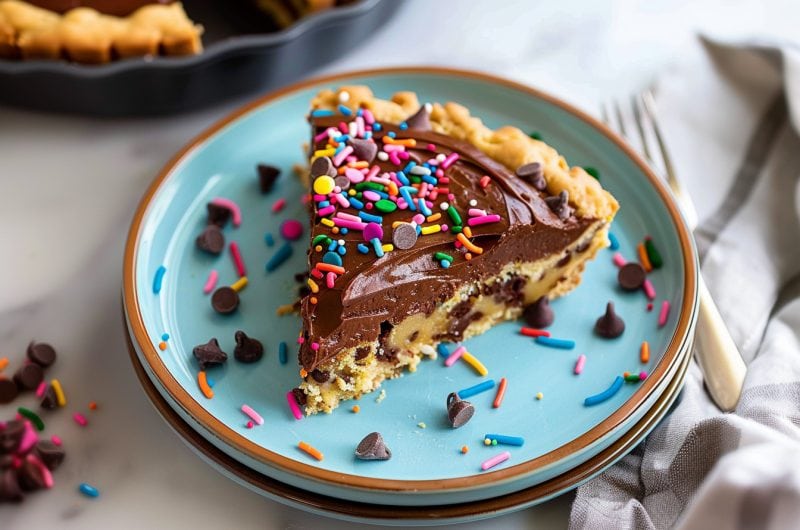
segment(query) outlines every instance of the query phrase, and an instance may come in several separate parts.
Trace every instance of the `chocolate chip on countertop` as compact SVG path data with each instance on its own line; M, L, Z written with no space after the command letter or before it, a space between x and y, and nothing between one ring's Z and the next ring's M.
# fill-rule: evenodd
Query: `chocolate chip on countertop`
M41 342L31 342L27 349L27 356L30 361L44 368L51 366L55 361L57 356L53 347L49 344Z
M644 283L646 277L646 273L643 267L639 263L633 262L628 262L619 269L618 276L618 282L623 289L629 291L634 291L640 289Z
M65 451L50 440L43 439L38 442L34 448L34 452L49 470L54 470L61 465L65 457Z
M461 400L455 392L448 394L447 401L447 408L448 420L453 428L457 428L462 426L470 420L474 414L475 410L473 405L467 401Z
M542 165L538 162L530 162L532 163L525 164L517 168L515 172L517 176L531 184L536 189L540 191L544 190L546 187L546 181L544 177Z
M355 455L358 459L365 460L388 460L391 456L391 452L386 446L381 434L378 432L372 432L362 439L355 450Z
M8 468L4 470L0 470L0 502L4 501L9 502L19 502L23 500L23 494L18 482L16 469L12 468Z
M40 403L40 407L47 410L53 410L57 408L58 404L57 397L53 388L52 385L48 385Z
M264 194L271 192L277 179L278 179L281 173L280 169L267 164L257 164L257 171L259 179L259 185L261 193Z
M227 354L223 351L221 349L216 338L212 338L208 343L197 346L193 348L193 354L196 359L197 360L201 370L206 370L207 368L222 364L227 360Z
M261 359L263 355L264 351L262 343L256 339L248 337L243 331L240 330L235 332L235 339L236 345L234 349L234 356L236 360L245 363L252 363Z
M525 308L523 315L525 322L530 326L534 328L545 328L551 325L554 320L554 312L551 307L547 296L543 296L538 299L532 304Z
M222 314L227 314L232 312L239 306L239 295L235 290L228 286L219 287L212 295L211 304L214 310Z
M607 338L615 338L619 336L624 332L625 326L624 322L615 312L613 302L608 302L605 314L597 320L594 328L596 333L601 336Z
M0 404L6 404L11 402L18 396L19 390L16 383L12 380L4 377L0 377Z
M218 255L223 251L225 243L225 238L220 227L214 224L208 224L198 236L195 241L198 248L211 254Z
M44 378L44 373L42 367L34 363L27 363L14 373L13 378L20 390L35 390Z
M207 220L208 224L214 224L221 228L223 228L231 218L232 214L231 210L225 207L209 202L207 205L208 218Z
M23 421L19 420L7 421L4 429L0 429L0 455L14 452L20 444L25 429Z

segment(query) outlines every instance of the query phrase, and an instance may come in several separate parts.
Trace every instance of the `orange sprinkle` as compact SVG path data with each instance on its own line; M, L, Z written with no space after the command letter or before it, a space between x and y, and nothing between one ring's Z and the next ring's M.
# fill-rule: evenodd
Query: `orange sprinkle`
M199 387L204 396L208 399L212 399L214 395L213 391L208 384L205 371L200 371L198 374L198 381Z
M338 174L343 176L347 168L346 166L340 166L338 169Z
M344 274L345 270L343 267L323 262L318 262L315 266L315 268L321 271L328 272L333 272L337 274Z
M166 350L167 346L166 342L162 341L161 341L158 346L161 351L162 351Z
M317 449L303 441L300 441L298 445L299 448L311 456L319 461L323 461L323 454Z
M384 143L404 146L409 147L416 147L416 140L412 138L400 139L392 138L387 135L382 137Z
M630 372L626 372L628 371L624 372L623 373L623 377L628 377L630 374Z
M338 234L340 232L340 228L337 226L335 226L331 228L331 232L335 234Z
M317 304L318 301L317 297L310 297L309 301L310 301L311 304Z
M354 405L351 410L352 410L353 413L356 413L360 412L360 407L358 405Z
M322 251L322 247L321 245L317 245L316 247L315 245L315 250L316 252L320 252Z
M652 271L652 266L646 251L646 249L643 243L638 243L637 249L639 260L644 269L648 273Z
M95 410L97 409L97 405L96 402L92 401L88 404L88 406L90 410Z
M503 400L505 394L507 383L506 378L501 378L499 383L498 388L495 399L493 403L493 408L499 408Z
M473 237L473 234L470 226L464 226L462 230L466 237L470 238Z
M2 371L7 367L9 363L9 359L6 357L2 357L4 358L0 358L0 371Z
M470 251L478 255L482 254L483 250L482 248L475 245L467 239L463 232L458 234L457 235L457 240L466 248Z
M650 351L649 344L647 341L643 341L641 345L640 354L640 359L642 363L649 363Z
M357 161L352 163L348 163L347 166L350 167L358 169L364 169L369 167L369 163L365 161Z
M387 188L387 192L392 196L397 196L399 192L399 191L396 184L395 183L390 181L390 182Z
M300 371L300 376L301 378L305 378L308 374L308 372L303 368L301 368Z
M471 260L473 256L472 255L471 253L467 252L464 257L465 257L466 260Z
M461 452L463 454L467 454L469 450L469 449L465 444L463 447L462 445Z
M442 216L442 214L440 213L436 213L427 217L426 220L427 222L431 222L438 221Z

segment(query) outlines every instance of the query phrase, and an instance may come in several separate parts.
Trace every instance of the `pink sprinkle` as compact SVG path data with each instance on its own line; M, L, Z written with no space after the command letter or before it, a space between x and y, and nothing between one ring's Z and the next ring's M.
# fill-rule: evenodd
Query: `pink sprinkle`
M357 128L357 135L362 138L363 138L365 131L365 123L363 117L359 116L357 116L355 121Z
M314 137L314 143L319 142L329 137L330 131L331 128L328 128Z
M315 351L318 351L320 346L319 343L315 342L311 343L311 349Z
M44 394L47 388L47 383L43 380L38 386L35 395L39 398L43 397Z
M288 241L295 241L299 240L303 233L303 224L299 221L295 219L285 219L280 226L280 234Z
M61 446L63 442L62 441L60 437L56 435L52 435L51 438L52 443L57 446Z
M241 211L238 205L233 201L229 199L220 197L217 197L209 201L213 204L227 209L232 212L232 221L234 226L239 227L242 221L242 216Z
M352 146L347 146L341 150L338 154L333 157L333 162L336 167L340 166L346 157L353 152Z
M344 122L339 122L338 127L339 129L342 133L346 134L349 132L347 124Z
M77 412L73 414L73 418L76 423L81 426L84 427L88 425L88 420L80 413Z
M229 246L230 252L239 277L246 276L246 269L242 259L238 244L236 242L232 241Z
M420 225L424 223L426 219L424 215L420 214L416 214L412 217L412 221L418 225Z
M389 160L394 164L400 166L402 163L398 156L397 151L393 151L389 153Z
M343 208L348 208L350 207L350 203L345 197L342 193L338 193L334 195L333 196L333 197L339 205Z
M249 420L246 424L246 428L251 429L255 426L254 425L253 421Z
M367 124L371 125L375 122L374 117L370 110L366 109L364 109L363 114L365 120Z
M455 195L451 193L448 193L448 200L452 203L455 199ZM440 188L440 192L442 191Z
M442 232L446 232L448 230L449 226L446 224L441 224L440 227Z
M31 453L26 456L26 460L35 467L36 467L40 474L42 481L47 489L51 489L54 485L54 481L51 472L37 456Z
M326 276L326 283L327 287L331 289L334 288L334 283L336 278L336 274L332 272L328 272Z
M218 278L218 274L217 270L213 269L210 272L203 288L204 294L208 294L212 292L216 285Z
M487 460L481 464L481 469L485 471L501 463L507 461L510 457L510 453L507 451L505 451Z
M301 336L299 336L297 340L298 345L299 344L303 344L305 342L305 338Z
M366 174L366 179L369 180L375 178L380 170L379 166L373 165L370 169ZM383 183L388 184L388 173L384 173L381 177L385 180L379 182Z
M492 223L500 221L501 217L497 214L493 214L489 215L475 217L472 217L467 220L467 224L470 226L474 226Z
M459 360L466 351L466 349L464 346L460 346L453 351L445 360L444 364L448 367L452 366L455 362Z
M481 216L485 216L487 215L486 211L481 209L475 208L470 208L468 211L468 215L471 217Z
M442 182L441 179L444 178L444 171L441 169L437 169L435 173L436 177L440 179L440 182ZM449 182L449 179L446 181Z
M241 411L245 414L258 425L263 425L264 421L263 417L259 414L247 404L243 404L241 407Z
M385 144L383 147L384 152L388 153L405 151L405 146L401 145L393 144Z
M339 212L336 216L336 218L340 219L351 220L349 221L361 222L361 218L355 215L350 214L345 212Z
M409 153L405 151L402 151L398 153L398 156L401 160L406 161L410 159L410 157Z
M362 192L363 197L368 200L373 201L377 201L381 199L381 196L374 191L370 190L366 190Z
M489 184L491 181L491 179L487 174L480 179L479 183L482 188L486 188Z
M643 289L646 295L649 300L654 300L656 296L656 292L652 283L649 279L645 279L643 285Z
M351 183L357 183L362 182L365 178L363 173L357 169L353 168L346 168L344 175L349 179Z
M324 277L323 276L322 272L315 268L313 269L311 269L310 273L314 278L318 279L322 279Z
M426 148L428 151L435 152L436 150L436 145L431 143L427 144Z
M335 206L331 205L330 205L318 210L318 215L321 217L325 217L335 212L336 210Z
M440 167L443 169L447 169L448 168L460 158L460 154L453 152L445 158Z
M25 420L23 434L20 442L17 448L17 454L26 454L38 441L38 437L30 421Z
M574 373L577 375L582 373L586 360L586 356L582 353L578 358L575 365L574 369Z
M273 213L277 213L281 211L285 206L286 202L285 198L280 198L273 203L272 207L272 211Z
M314 194L313 196L313 200L316 202L320 202L328 200L328 199L327 195L318 194Z
M641 381L645 380L648 376L648 373L645 371L643 371L639 373L639 377L640 381Z
M670 308L670 304L668 300L664 300L662 303L661 309L659 314L658 323L659 328L664 326L668 319Z
M627 262L625 258L618 252L617 252L613 255L612 259L613 263L617 266L620 267L624 266Z
M286 395L286 398L291 411L296 420L302 420L303 416L293 392L289 391Z

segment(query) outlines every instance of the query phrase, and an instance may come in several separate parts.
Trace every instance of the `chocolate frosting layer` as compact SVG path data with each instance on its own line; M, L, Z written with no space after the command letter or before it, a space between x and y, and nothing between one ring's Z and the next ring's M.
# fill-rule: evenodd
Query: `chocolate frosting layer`
M60 13L64 13L72 9L79 7L89 7L107 15L120 16L126 16L143 6L153 4L169 4L175 0L25 0L29 3L48 10Z
M420 235L412 249L388 251L379 259L373 251L363 254L356 250L357 244L365 242L361 231L351 230L345 235L331 233L331 228L322 224L318 215L312 215L311 238L324 234L335 240L344 239L347 253L342 259L345 272L336 279L333 288L327 288L321 279L319 292L305 297L300 304L305 327L300 352L300 364L309 372L341 351L367 341L374 341L409 315L417 313L430 314L437 305L450 298L462 284L488 279L510 262L532 261L560 251L578 238L594 220L571 216L561 221L544 201L546 195L470 144L435 132L423 130L402 130L385 124L383 129L373 135L379 145L384 134L394 132L398 140L414 138L418 145L405 150L420 164L440 154L459 153L459 159L444 171L452 200L441 193L431 209L443 215L437 222L423 224L453 224L447 213L438 207L444 200L456 207L466 227L470 207L501 216L499 221L471 227L471 242L483 249L483 253L468 260L454 245L457 237L449 230L427 235ZM416 212L398 209L383 215L383 244L392 243L392 223L409 221ZM342 122L343 116L312 118L314 136ZM375 158L371 165L379 165L380 172L401 170L402 166ZM322 260L327 248L318 253L312 248L309 253L309 271ZM433 256L438 251L455 257L448 268L443 268ZM316 149L325 149L327 138L315 144ZM485 175L491 179L485 188L479 182ZM435 153L427 149L429 143L436 147ZM339 210L357 214L356 210L349 208ZM316 211L317 207L312 201L309 206ZM312 342L319 346L315 351L311 346ZM313 295L318 303L310 303Z

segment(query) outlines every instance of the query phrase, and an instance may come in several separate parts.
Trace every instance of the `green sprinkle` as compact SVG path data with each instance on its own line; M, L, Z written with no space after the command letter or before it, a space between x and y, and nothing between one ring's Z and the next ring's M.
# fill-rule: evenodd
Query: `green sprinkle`
M640 382L641 380L640 376L637 374L630 374L624 377L626 382Z
M663 259L660 253L656 248L651 239L646 238L644 242L645 247L647 255L652 266L656 269L663 267Z
M444 260L449 261L447 262L452 262L454 258L450 255L442 252L437 252L433 255L437 261Z
M410 177L410 181L413 183L414 183L418 184L422 182L422 180L420 176L413 175Z
M537 131L532 131L529 135L530 138L541 141L543 139L541 134Z
M320 234L315 237L312 241L312 247L318 245L318 244L329 245L331 240L329 236L322 234Z
M491 442L492 446L496 446L498 443L499 442L495 439L492 439Z
M365 190L384 191L384 185L376 182L361 182L355 185L355 189L359 191Z
M36 427L38 431L43 431L45 427L44 423L38 415L32 411L28 409L20 406L17 410L18 413L23 416L30 420Z
M449 205L447 212L454 225L462 225L463 223L462 219L460 215L453 205Z
M599 181L600 179L600 175L599 171L595 168L590 166L587 166L583 168L586 172L597 180Z
M375 208L378 212L383 213L390 213L394 212L397 208L396 203L385 199L381 199L375 203Z
M451 233L456 234L461 233L463 228L461 227L463 226L451 226L450 229Z

